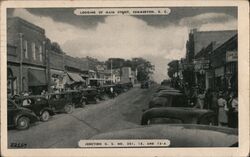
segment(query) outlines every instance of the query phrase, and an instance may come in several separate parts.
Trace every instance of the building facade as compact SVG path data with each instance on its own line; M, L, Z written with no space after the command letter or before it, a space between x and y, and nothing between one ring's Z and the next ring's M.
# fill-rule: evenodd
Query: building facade
M7 31L7 57L8 79L8 91L13 94L16 94L29 91L35 94L39 94L43 90L48 90L48 82L47 78L48 72L46 61L47 57L45 51L45 45L46 39L45 34L45 30L22 19L17 17L12 18L8 18L7 23L8 28Z
M186 44L187 48L186 57L186 61L185 66L183 65L185 71L186 67L192 67L195 75L194 81L196 86L202 89L207 89L209 88L218 91L225 91L232 88L235 90L237 89L237 44L237 30L209 31L202 31L200 32L196 30L192 30L189 35L189 39Z

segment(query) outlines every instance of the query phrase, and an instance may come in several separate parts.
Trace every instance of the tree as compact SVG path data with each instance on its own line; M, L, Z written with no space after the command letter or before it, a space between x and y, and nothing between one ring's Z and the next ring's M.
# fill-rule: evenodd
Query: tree
M57 53L63 54L63 51L60 46L57 42L52 42L51 45L51 50L52 50Z
M148 80L153 73L155 69L154 65L150 64L152 63L148 61L143 58L132 58L132 60L131 61L127 61L126 65L127 64L130 65L131 69L135 71L136 69L137 71L137 80L139 81L143 81Z
M105 63L108 69L111 69L111 61L112 63L112 69L118 69L124 66L125 60L121 58L109 58Z
M171 78L175 77L173 76L177 71L178 73L178 70L179 66L178 68L179 61L178 60L174 60L169 63L168 64L168 76Z

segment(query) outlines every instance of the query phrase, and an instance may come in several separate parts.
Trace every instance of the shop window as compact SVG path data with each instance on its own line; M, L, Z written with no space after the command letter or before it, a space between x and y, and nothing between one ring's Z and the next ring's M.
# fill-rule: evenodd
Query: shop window
M17 79L14 79L13 84L13 91L14 93L13 92L14 95L18 93L17 90Z
M34 42L32 42L32 52L33 60L36 60L36 47Z
M21 91L23 91L24 90L26 85L27 85L27 82L25 77L23 77L22 80L22 87Z

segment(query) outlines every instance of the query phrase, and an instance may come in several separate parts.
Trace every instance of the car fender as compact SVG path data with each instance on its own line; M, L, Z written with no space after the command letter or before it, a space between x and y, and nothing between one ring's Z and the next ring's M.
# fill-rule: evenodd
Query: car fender
M17 121L19 118L25 116L23 117L28 117L29 118L31 123L38 121L38 117L34 114L33 116L33 114L19 113L15 116L14 121L15 127L17 125Z
M40 114L41 116L44 111L48 111L50 115L54 115L55 114L52 109L53 108L45 107L47 108L42 108L44 109L40 110L39 116Z
M216 119L216 114L212 111L210 112L209 112L205 114L200 116L198 119L197 123L200 124L201 124L203 119L207 117L211 117L215 119L214 120Z

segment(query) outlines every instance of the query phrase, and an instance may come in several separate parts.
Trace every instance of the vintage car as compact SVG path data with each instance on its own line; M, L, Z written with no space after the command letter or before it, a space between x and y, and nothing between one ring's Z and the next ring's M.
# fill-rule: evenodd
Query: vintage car
M175 124L179 123L186 124L193 124L212 125L216 125L216 115L213 111L209 110L192 108L174 107L166 107L162 108L153 108L148 110L143 113L141 120L141 125L156 124Z
M141 87L142 89L147 88L149 88L150 84L150 81L145 81L141 82Z
M151 125L143 127L128 129L115 131L111 132L103 133L96 135L91 138L93 140L129 140L127 139L133 140L148 139L146 140L164 139L169 141L169 145L164 147L238 147L238 132L236 129L221 127L204 125L186 124L169 124L167 125L163 124L161 125Z
M162 90L173 90L175 89L169 86L159 86L156 90L156 92L158 92Z
M35 113L29 109L22 107L18 106L14 101L10 100L8 100L7 105L7 119L8 127L15 127L19 130L29 129L31 123L34 123L39 120Z
M16 97L15 101L19 106L27 108L31 110L39 117L41 121L48 121L50 117L50 116L54 115L54 113L48 101L45 96L22 96L17 98Z
M81 108L85 107L85 106L87 103L87 99L83 94L81 91L77 90L70 90L63 92L68 95L67 96L71 97L73 105L75 106L73 107L83 107Z
M93 104L97 103L97 98L100 96L98 90L95 88L84 88L86 89L82 89L80 90L82 94L86 99L86 104Z
M70 93L64 92L60 92L62 93L49 93L47 96L48 101L53 111L53 112L57 113L59 112L72 113L74 109L74 105L72 101L72 97L68 94Z
M115 93L118 95L124 92L125 91L123 85L119 83L117 84L115 84L114 89Z
M173 89L166 89L158 90L155 94L155 95L167 92L172 92L181 93L181 91L177 89L171 88Z
M160 107L189 107L188 101L187 97L183 94L179 92L176 92L171 91L167 92L160 92L156 94L158 95L154 95L152 99L150 100L149 104L149 108Z

